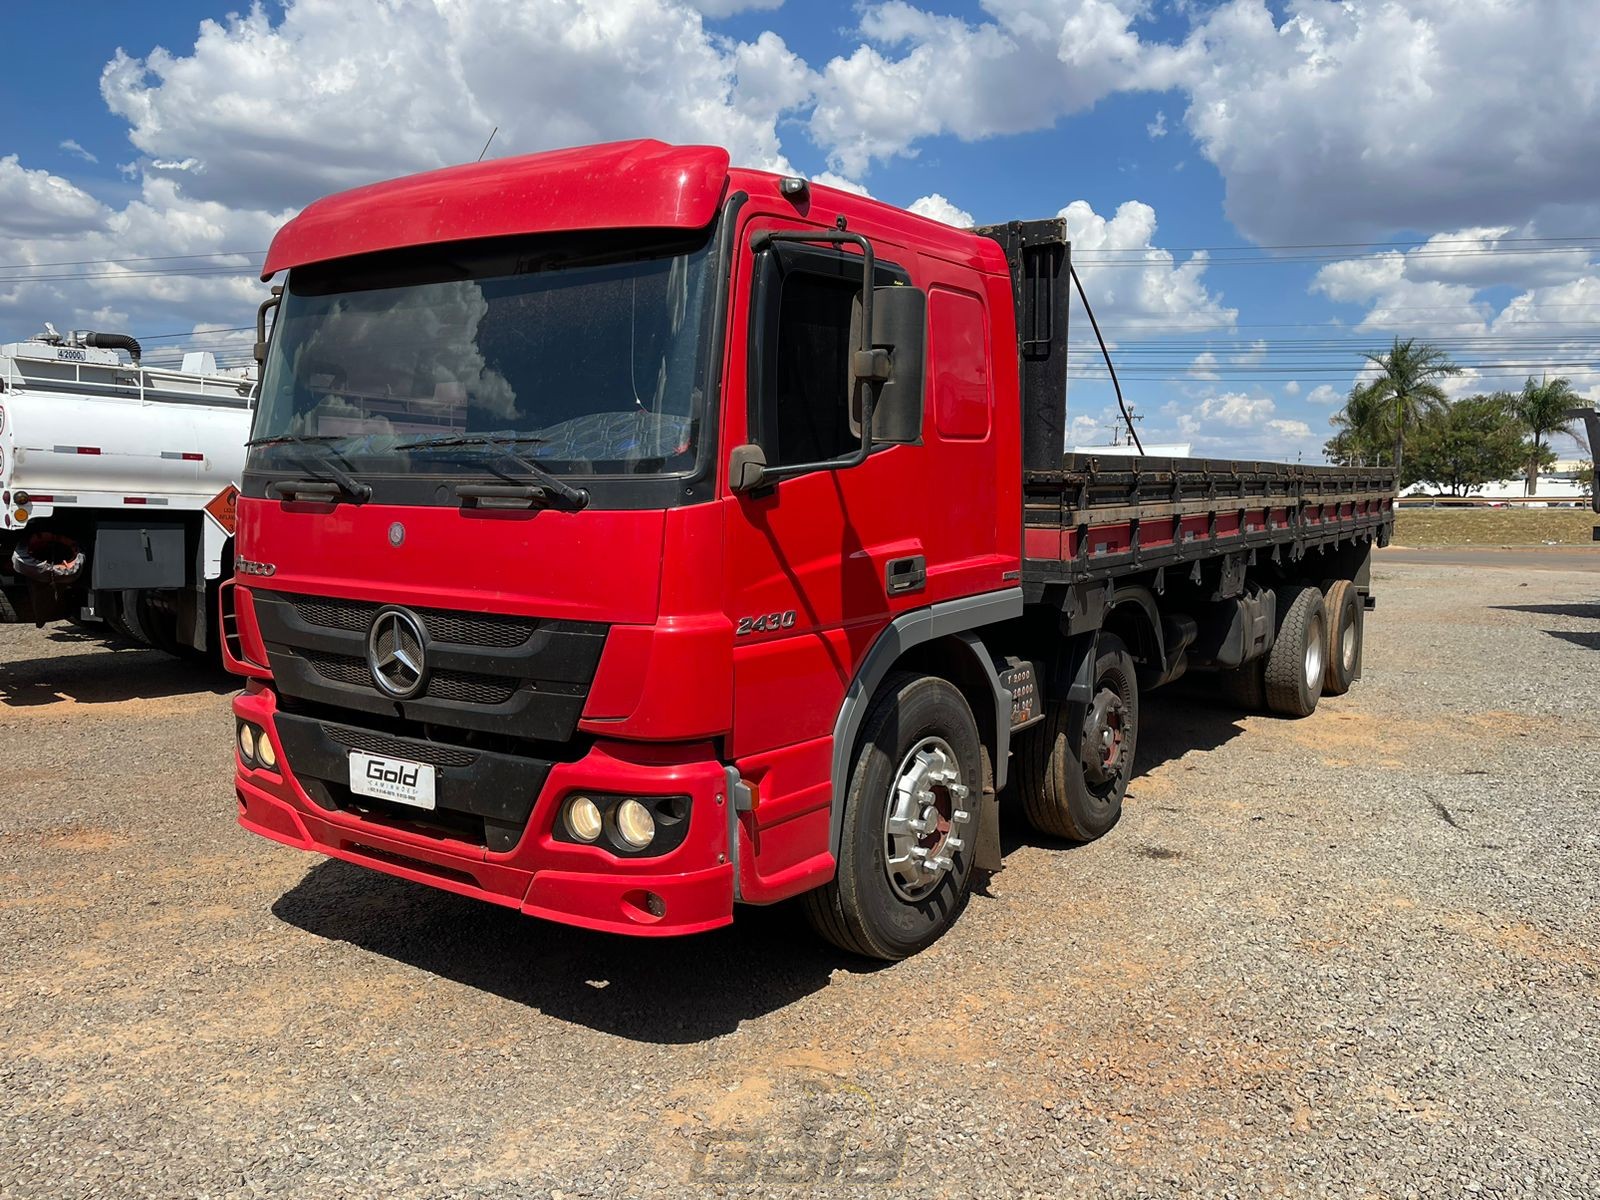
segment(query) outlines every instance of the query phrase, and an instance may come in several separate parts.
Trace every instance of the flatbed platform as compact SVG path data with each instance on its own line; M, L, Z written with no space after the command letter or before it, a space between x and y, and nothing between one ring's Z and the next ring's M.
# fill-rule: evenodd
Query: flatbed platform
M1308 550L1351 543L1388 544L1393 532L1395 484L1394 472L1378 468L1308 466L1251 461L1154 457L1067 455L1061 470L1024 471L1024 584L1084 583L1166 566L1201 561L1244 550L1269 552L1274 559L1300 560Z

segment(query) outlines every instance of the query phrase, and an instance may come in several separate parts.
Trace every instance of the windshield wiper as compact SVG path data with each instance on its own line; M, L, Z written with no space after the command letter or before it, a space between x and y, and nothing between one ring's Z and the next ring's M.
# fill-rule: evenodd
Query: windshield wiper
M396 445L395 451L479 446L497 450L506 459L516 464L538 480L541 487L515 490L490 486L462 485L457 488L457 494L464 499L476 501L491 500L525 500L529 501L558 499L574 511L585 509L591 500L587 490L573 487L531 459L511 448L520 445L543 444L547 439L533 435L521 435L510 431L506 434L491 433L438 436Z
M245 446L250 447L304 443L320 443L341 440L350 435L316 434L283 434L247 440Z
M333 501L341 494L355 501L362 502L369 500L372 494L372 487L356 478L336 463L325 452L312 463L297 455L294 460L312 479L275 480L268 489L283 498L321 498Z

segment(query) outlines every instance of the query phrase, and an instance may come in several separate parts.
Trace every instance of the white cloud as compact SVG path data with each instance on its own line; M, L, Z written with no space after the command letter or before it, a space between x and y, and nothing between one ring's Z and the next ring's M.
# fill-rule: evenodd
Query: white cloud
M30 239L60 237L103 227L107 211L97 200L65 179L43 170L24 168L16 154L0 157L0 235Z
M500 155L637 136L725 144L740 163L789 171L776 128L781 114L808 101L814 77L773 32L744 43L709 35L699 12L676 0L542 0L537 4L466 3L461 0L389 0L383 4L328 0L291 0L276 23L264 6L223 23L204 21L193 49L181 55L158 48L141 59L119 52L102 73L101 90L110 109L130 122L129 138L150 161L195 161L185 185L196 198L267 208L304 204L318 195L386 177L472 159L493 126L501 128L493 148Z
M1319 384L1306 396L1305 405L1332 408L1343 404L1344 398L1335 388L1327 384Z
M1248 349L1230 356L1230 361L1237 365L1259 365L1266 360L1268 349L1268 343L1264 340L1257 339Z
M1270 419L1265 422L1266 429L1280 437L1297 439L1309 437L1311 433L1309 425L1302 421L1294 419Z
M1302 389L1300 383L1296 380L1290 380L1282 386L1284 393L1290 397L1294 397L1299 395Z
M1147 135L1152 139L1159 139L1165 136L1168 131L1165 112L1158 109L1154 120L1146 125Z
M861 196L870 196L870 191L863 185L849 178L828 171L824 171L811 177L811 182Z
M1180 414L1177 426L1188 436L1199 434L1214 426L1223 426L1231 429L1244 430L1263 426L1275 412L1275 404L1270 397L1232 392L1206 398L1191 411Z
M945 132L966 140L1048 127L1061 115L1082 110L1114 91L1170 84L1177 50L1145 46L1131 26L1146 8L1145 0L982 0L988 20L976 23L927 11L901 0L865 4L859 27L866 41L847 56L836 57L824 67L810 126L815 141L828 148L834 167L859 175L873 161L910 153L917 140Z
M1468 284L1411 278L1407 254L1398 250L1328 264L1318 270L1309 289L1335 301L1370 306L1359 324L1360 328L1398 331L1408 335L1466 334L1483 331L1493 307L1476 299L1476 288Z
M959 228L971 228L975 223L973 216L969 213L953 204L941 194L933 193L913 201L909 206L910 212Z
M684 0L688 5L710 18L726 17L743 11L764 10L775 10L781 7L785 0Z
M1187 372L1193 378L1204 380L1219 380L1220 376L1217 371L1218 359L1212 351L1203 351L1195 356Z
M99 162L98 157L84 147L74 139L69 138L57 143L59 148L91 164Z
M1190 99L1185 123L1225 178L1228 215L1251 238L1272 242L1347 239L1393 230L1521 223L1544 214L1595 214L1600 153L1600 90L1592 86L1594 47L1600 43L1600 5L1589 3L1518 4L1492 0L1287 0L1280 25L1265 0L1232 0L1212 11L1187 42L1180 64Z
M1074 261L1102 329L1142 330L1227 327L1236 320L1237 310L1226 306L1206 288L1203 278L1208 259L1201 251L1179 264L1171 253L1152 244L1157 227L1155 209L1139 201L1124 202L1110 219L1098 215L1086 201L1078 200L1061 210L1073 245Z

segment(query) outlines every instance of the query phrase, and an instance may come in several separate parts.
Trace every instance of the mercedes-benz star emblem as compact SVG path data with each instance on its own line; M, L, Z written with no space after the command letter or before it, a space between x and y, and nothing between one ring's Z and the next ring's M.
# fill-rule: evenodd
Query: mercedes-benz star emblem
M419 619L406 609L386 608L375 617L367 638L367 662L374 681L379 689L395 699L410 699L422 689L427 677L426 636Z

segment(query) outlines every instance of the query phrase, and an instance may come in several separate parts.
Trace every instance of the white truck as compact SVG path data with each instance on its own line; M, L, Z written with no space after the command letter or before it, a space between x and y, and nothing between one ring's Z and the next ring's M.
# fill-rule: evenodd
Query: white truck
M126 335L78 331L62 335L48 324L44 333L0 349L0 621L103 621L116 632L175 654L205 655L216 643L216 588L232 571L234 507L254 400L255 369L220 370L212 353L186 353L178 369L144 365L138 341Z

